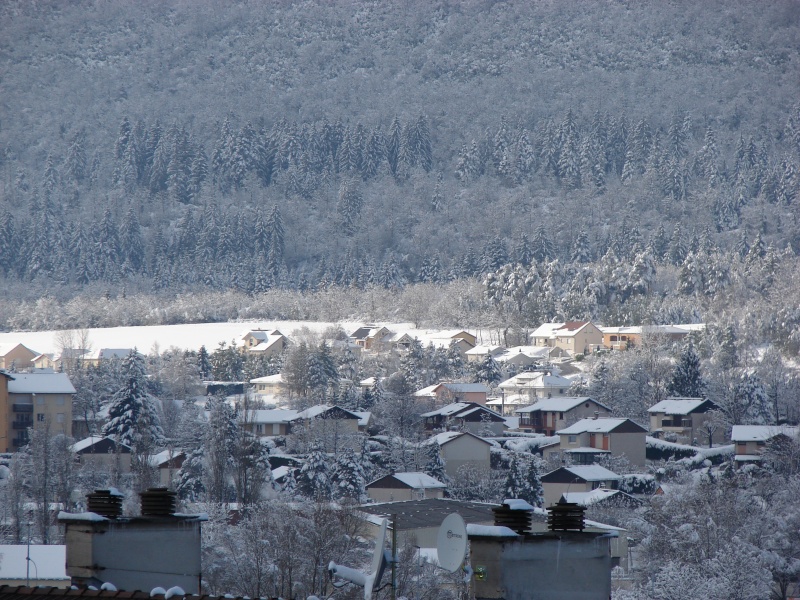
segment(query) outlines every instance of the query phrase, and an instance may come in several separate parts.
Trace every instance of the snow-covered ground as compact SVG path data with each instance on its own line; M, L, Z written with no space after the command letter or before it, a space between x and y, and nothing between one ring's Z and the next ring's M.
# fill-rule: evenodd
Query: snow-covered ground
M294 331L306 327L313 332L319 333L336 323L301 321L254 321L252 322L235 322L104 328L89 329L89 343L93 349L104 348L137 348L141 353L149 354L156 344L161 352L172 347L197 351L204 344L210 353L223 341L230 344L233 339L239 344L242 334L251 329L277 329L291 338ZM21 343L37 353L56 353L60 351L57 339L60 332L50 331L0 333L0 344L9 343ZM414 328L412 324L406 323L393 324L381 323L392 330L409 330ZM349 333L362 323L339 323Z

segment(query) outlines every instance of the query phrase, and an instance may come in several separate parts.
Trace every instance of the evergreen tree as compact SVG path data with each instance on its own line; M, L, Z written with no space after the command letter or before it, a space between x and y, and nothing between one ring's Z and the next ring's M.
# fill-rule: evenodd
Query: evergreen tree
M696 353L691 343L685 346L676 365L671 379L667 387L667 392L670 396L692 398L697 398L704 397L705 393L705 386L702 376L700 366L700 360Z
M320 444L315 442L312 446L304 464L297 476L297 489L300 494L316 502L321 502L330 499L332 495L332 479L327 455L324 453Z
M197 366L201 379L206 380L210 378L212 370L212 366L209 357L208 353L204 345L202 345L199 350L197 356Z
M334 470L333 481L334 495L336 498L355 503L362 503L366 501L367 497L365 486L366 484L363 467L356 454L352 448L348 448L338 456Z
M204 449L200 446L188 453L177 475L177 479L175 490L179 498L192 503L204 500L206 492L204 481L207 477L205 465Z
M425 446L425 451L427 459L423 470L427 474L437 480L445 484L449 484L449 478L446 472L446 467L445 462L441 454L439 444L437 443L430 443Z
M123 385L114 393L109 406L109 419L103 429L103 434L113 438L118 442L129 446L136 451L146 450L150 451L165 441L156 406L156 400L146 389L146 376L143 358L133 349L126 359L123 368Z
M493 356L488 352L486 356L476 369L476 380L485 383L490 386L499 381L502 376L498 365Z

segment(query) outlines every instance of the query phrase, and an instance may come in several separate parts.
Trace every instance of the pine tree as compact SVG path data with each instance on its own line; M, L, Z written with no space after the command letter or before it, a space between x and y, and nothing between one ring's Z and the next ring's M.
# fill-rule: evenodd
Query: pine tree
M365 476L362 465L353 449L348 448L340 454L336 462L333 475L334 497L348 502L361 503L365 502L367 498L365 486L366 485Z
M175 490L179 498L192 503L204 500L206 492L204 481L207 477L205 464L204 449L200 446L188 453L177 475L177 479Z
M138 451L145 449L150 450L164 442L164 437L156 407L156 399L146 390L146 376L143 358L133 349L125 360L123 368L124 377L123 384L114 394L109 405L109 419L103 430L103 434Z
M493 356L488 352L486 356L476 369L476 380L483 382L490 386L499 381L502 378L499 366Z
M705 393L705 385L703 381L700 366L700 360L696 353L691 343L685 346L673 372L672 378L667 387L667 393L672 396L678 397L697 398L704 397Z
M321 502L330 499L332 495L332 485L330 469L327 456L322 450L320 444L315 442L312 446L309 454L297 477L297 489L300 494L316 502Z
M439 444L437 443L430 443L425 448L427 459L423 470L427 474L437 480L445 484L449 484L449 478L446 472L446 467L445 462L441 454Z

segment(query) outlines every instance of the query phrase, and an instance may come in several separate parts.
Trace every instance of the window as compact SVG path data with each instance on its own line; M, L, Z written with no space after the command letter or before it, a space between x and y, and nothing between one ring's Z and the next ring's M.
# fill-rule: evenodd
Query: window
M45 420L45 414L43 413L37 413L37 422L44 422Z
M614 335L610 336L610 342L614 342L618 341L618 339L616 335Z
M576 435L569 435L568 438L568 442L571 443L571 444L576 443L577 437Z
M57 413L56 418L57 423L62 423L62 425L65 421L65 413Z
M564 414L565 413L561 412L559 414L559 420L563 420L564 418Z

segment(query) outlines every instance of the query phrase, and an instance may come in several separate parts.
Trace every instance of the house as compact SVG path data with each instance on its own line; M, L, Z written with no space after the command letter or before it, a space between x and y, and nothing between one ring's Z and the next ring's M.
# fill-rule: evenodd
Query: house
M545 398L557 396L565 396L569 391L572 381L560 375L557 367L553 366L550 370L526 372L516 375L500 383L498 387L505 396L516 394L527 396L530 404L537 398Z
M391 528L394 515L398 547L413 539L416 546L425 549L436 549L438 532L443 520L450 514L458 512L467 524L491 524L495 521L492 509L494 505L483 503L434 498L397 502L365 504L357 508L363 514L367 523L367 537L376 538L382 519L387 519Z
M374 502L393 502L411 500L419 500L431 498L443 498L446 485L434 478L422 472L406 472L387 475L367 484L366 489L369 496Z
M159 485L163 487L171 487L173 480L182 466L186 458L186 453L179 449L172 448L168 448L150 457L150 464L158 470L159 474Z
M97 350L85 353L79 359L82 364L88 366L99 366L101 362L112 360L124 360L133 352L144 359L144 355L131 348L102 348Z
M281 354L288 347L288 338L282 334L279 330L265 330L258 329L246 331L241 337L243 351L255 353L266 357L270 357Z
M487 431L494 435L500 435L507 427L502 416L485 406L471 402L455 402L434 410L419 415L424 419L424 428L429 431L442 431L450 429L458 429L480 435Z
M603 341L603 333L599 328L589 321L571 321L563 323L544 323L531 334L535 346L541 346L560 348L573 356L577 354L588 354L602 347Z
M297 417L299 411L287 409L271 409L267 410L260 409L247 411L243 420L243 426L251 433L257 436L274 436L285 435L289 433L292 421Z
M610 408L589 397L558 397L539 400L535 404L517 409L514 413L520 416L520 428L524 430L551 436L558 430L566 427L568 423L595 416L608 416L612 413Z
M380 343L380 341L391 333L389 329L385 327L376 325L365 325L355 330L350 336L354 340L356 344L364 350L370 350Z
M0 545L0 585L17 586L29 585L34 586L50 586L63 589L70 587L71 581L66 572L66 545L46 545L32 544L30 545Z
M490 450L492 443L482 438L467 432L454 432L444 432L433 436L419 445L424 446L434 444L438 445L441 456L445 463L445 471L450 478L455 477L462 466L467 466L474 470L489 470L491 465L490 460Z
M542 476L541 480L546 506L556 503L564 493L577 492L588 492L600 488L617 489L621 477L613 472L599 465L574 465L561 467Z
M705 325L658 325L636 326L600 327L603 335L603 347L614 350L624 350L629 347L640 346L648 338L658 339L670 342L682 342L692 331L702 331Z
M267 376L251 379L249 383L254 386L254 391L257 397L266 397L279 396L288 393L288 389L281 374L276 374Z
M32 361L34 369L46 369L57 370L59 367L60 361L57 361L53 353L45 353L37 355Z
M560 448L562 453L571 455L574 461L584 464L591 463L599 455L607 452L614 456L625 456L631 465L645 466L645 459L646 445L645 441L647 430L640 425L629 419L621 418L595 418L584 419L556 432L561 437Z
M505 347L493 345L478 345L468 350L464 354L468 363L479 363L484 361L487 355L491 355L495 359L506 351Z
M359 424L363 418L360 415L353 412L334 405L316 405L297 413L292 420L293 425L302 424L309 426L312 422L321 420L328 421L336 421L340 422L348 429L354 433L358 431Z
M735 454L734 459L737 465L750 462L761 462L763 454L771 444L777 442L783 438L787 440L797 440L800 435L800 427L784 425L776 426L744 425L732 426L731 439L735 446Z
M125 473L130 472L131 460L131 448L108 437L96 436L90 436L75 443L71 448L80 465L93 465L97 468L109 471L116 469Z
M548 363L554 357L553 352L558 349L558 354L561 354L561 349L545 347L527 346L517 346L505 349L504 352L494 357L496 362L504 368L514 367L518 370L524 370L528 368Z
M666 434L673 434L677 443L691 444L695 443L720 444L724 442L724 427L706 427L711 415L709 413L717 408L712 401L701 398L684 398L672 397L658 403L648 409L650 421L650 430L653 437L662 437Z
M8 373L0 372L0 452L13 452L28 444L28 428L48 426L53 434L62 433L69 436L72 432L72 398L76 391L66 374L46 371L37 371L30 373Z
M33 367L33 360L40 354L19 343L2 343L0 346L0 369L11 371L26 369Z
M419 398L430 398L437 404L444 402L451 403L456 401L463 402L467 402L485 405L487 400L488 389L483 383L463 383L443 382L422 389L416 392L415 396Z

